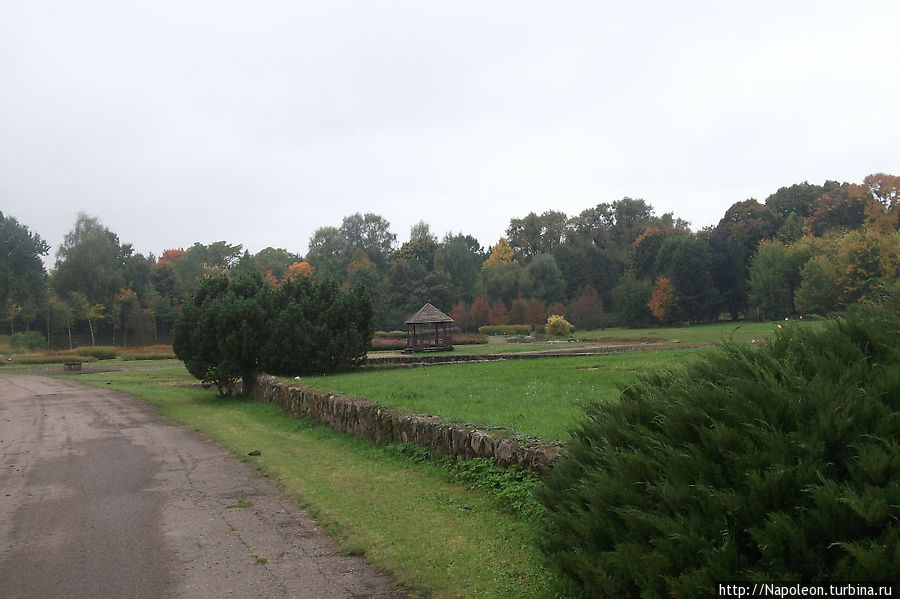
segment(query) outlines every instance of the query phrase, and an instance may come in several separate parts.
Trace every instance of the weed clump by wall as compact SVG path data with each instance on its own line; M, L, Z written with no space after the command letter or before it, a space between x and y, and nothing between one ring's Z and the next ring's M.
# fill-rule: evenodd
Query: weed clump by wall
M900 304L896 293L879 306L859 309L816 330L797 330L786 326L769 345L760 348L728 345L707 354L682 370L646 376L623 391L620 403L591 406L538 497L548 510L543 550L592 597L693 597L714 595L717 583L732 581L900 581Z

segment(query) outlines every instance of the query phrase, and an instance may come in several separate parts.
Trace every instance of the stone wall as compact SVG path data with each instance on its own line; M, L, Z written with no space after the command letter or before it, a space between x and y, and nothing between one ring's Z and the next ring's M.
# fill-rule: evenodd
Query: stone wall
M263 375L258 378L257 385L252 394L257 401L275 404L291 414L323 422L337 431L365 438L382 444L414 442L430 449L463 459L479 457L494 458L502 466L516 465L539 474L549 472L558 457L562 447L520 438L497 437L486 431L446 423L435 417L411 414L379 406L369 400L340 394L318 392L282 381L273 376Z

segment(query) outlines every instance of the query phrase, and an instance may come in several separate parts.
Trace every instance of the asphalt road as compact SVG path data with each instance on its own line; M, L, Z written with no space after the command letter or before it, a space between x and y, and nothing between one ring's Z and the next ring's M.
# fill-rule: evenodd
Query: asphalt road
M250 464L240 462L206 438L163 420L152 408L127 395L47 378L0 375L0 598L25 598L290 597L299 598L399 598L404 596L360 558L340 555L335 546L278 487L264 480Z

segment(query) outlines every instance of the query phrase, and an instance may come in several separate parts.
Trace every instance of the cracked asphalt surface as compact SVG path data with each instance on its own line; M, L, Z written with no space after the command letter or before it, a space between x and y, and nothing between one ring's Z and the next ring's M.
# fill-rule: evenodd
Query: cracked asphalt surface
M207 438L162 419L151 407L126 394L40 377L0 375L0 598L114 597L153 598L261 597L398 599L404 597L387 577L377 573L359 557L342 556L334 545L281 489L263 478L251 464L240 462Z

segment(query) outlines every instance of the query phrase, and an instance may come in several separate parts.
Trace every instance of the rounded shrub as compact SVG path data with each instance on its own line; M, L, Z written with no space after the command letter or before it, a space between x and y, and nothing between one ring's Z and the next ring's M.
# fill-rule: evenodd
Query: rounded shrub
M566 320L563 316L557 315L551 315L548 319L545 329L546 334L559 337L571 335L575 330L575 327Z
M887 305L858 311L815 330L784 328L769 345L758 347L727 345L708 353L679 370L645 376L623 391L619 402L593 405L571 436L566 453L537 494L548 512L542 550L592 597L694 597L715 594L716 583L732 581L888 581L900 579L900 309L896 297Z

